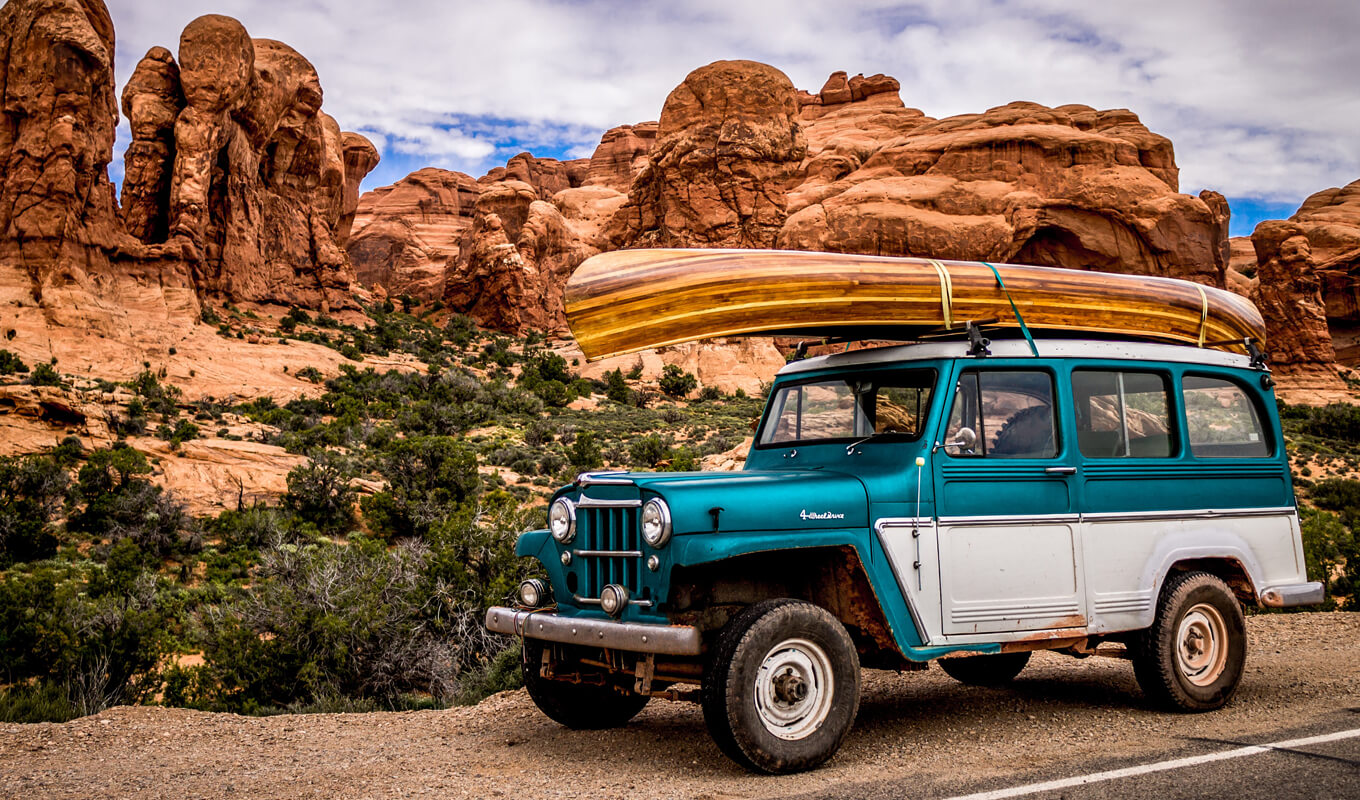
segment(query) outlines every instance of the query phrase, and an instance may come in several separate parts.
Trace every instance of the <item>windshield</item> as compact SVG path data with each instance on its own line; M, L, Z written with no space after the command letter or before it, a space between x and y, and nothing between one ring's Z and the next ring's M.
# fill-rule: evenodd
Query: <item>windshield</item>
M887 374L855 375L782 386L775 395L763 424L758 445L777 446L856 439L881 434L912 441L921 435L935 379L935 371L922 369Z

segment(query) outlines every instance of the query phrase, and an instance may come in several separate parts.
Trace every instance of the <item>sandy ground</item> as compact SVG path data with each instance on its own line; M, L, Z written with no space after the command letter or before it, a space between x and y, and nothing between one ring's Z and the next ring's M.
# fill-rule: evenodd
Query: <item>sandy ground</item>
M1360 726L1360 612L1251 617L1248 669L1238 696L1227 709L1204 715L1168 714L1147 709L1126 661L1039 654L1011 688L984 689L961 686L938 669L906 674L868 672L857 724L836 759L815 773L771 778L749 775L724 758L708 738L698 706L654 701L626 727L608 732L571 732L544 718L521 691L494 696L476 707L424 712L289 716L258 718L149 707L122 707L65 724L0 725L0 798L282 798L434 797L597 798L767 798L832 791L853 798L855 783L900 779L904 787L1020 776L1105 759L1155 759L1191 739L1239 740L1300 726L1326 724L1335 729Z

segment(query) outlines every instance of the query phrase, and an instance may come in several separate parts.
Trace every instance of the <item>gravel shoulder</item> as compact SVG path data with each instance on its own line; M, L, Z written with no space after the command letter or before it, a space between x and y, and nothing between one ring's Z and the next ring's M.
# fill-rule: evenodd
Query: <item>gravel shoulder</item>
M853 795L854 785L900 779L904 786L956 785L1031 775L1100 760L1157 758L1196 738L1231 741L1322 723L1336 728L1360 726L1360 612L1251 616L1248 669L1236 700L1225 710L1196 716L1148 710L1126 661L1104 658L1077 659L1040 652L1013 686L1003 689L965 688L937 669L906 674L868 671L858 720L844 747L830 764L812 773L774 778L749 775L723 757L709 739L698 706L654 700L631 724L612 732L570 732L544 717L521 690L495 696L475 707L419 712L248 717L152 707L121 707L64 724L0 725L0 797L9 798L312 798L410 797L659 798L773 798L805 793Z

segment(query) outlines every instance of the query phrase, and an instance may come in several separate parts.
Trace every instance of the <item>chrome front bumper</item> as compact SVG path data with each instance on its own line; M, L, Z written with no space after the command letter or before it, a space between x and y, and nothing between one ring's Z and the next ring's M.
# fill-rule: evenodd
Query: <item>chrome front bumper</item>
M699 655L702 651L702 642L699 630L695 627L632 623L596 619L563 617L549 611L525 611L502 607L492 607L487 611L485 623L487 629L493 632L555 642L637 652L684 656Z
M1314 605L1322 603L1324 596L1323 584L1319 582L1278 586L1266 588L1260 594L1262 604L1268 607L1281 608Z

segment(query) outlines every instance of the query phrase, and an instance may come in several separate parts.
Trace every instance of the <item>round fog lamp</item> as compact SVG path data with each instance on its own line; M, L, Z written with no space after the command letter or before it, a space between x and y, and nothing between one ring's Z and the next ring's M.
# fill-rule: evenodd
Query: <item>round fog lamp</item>
M528 608L536 608L544 605L549 595L549 589L545 582L535 577L521 582L518 591L518 595L521 605Z
M628 604L629 600L629 592L625 587L615 584L609 584L603 590L600 597L601 609L610 616L619 617Z
M648 501L644 506L641 513L641 530L643 538L650 547L659 549L667 543L671 535L672 530L671 517L668 507L664 501L657 497Z
M563 545L571 542L575 534L575 512L573 504L567 498L560 498L552 504L549 514L549 527L552 537Z

